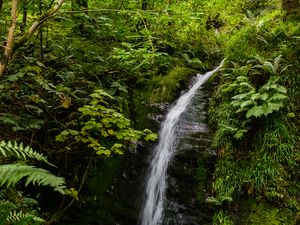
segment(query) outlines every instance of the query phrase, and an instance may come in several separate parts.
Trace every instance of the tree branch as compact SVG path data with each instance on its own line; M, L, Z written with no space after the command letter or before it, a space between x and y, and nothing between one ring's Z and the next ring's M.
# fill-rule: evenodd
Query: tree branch
M14 46L13 51L15 51L20 47L24 45L32 36L35 32L47 19L51 17L57 12L64 2L66 0L58 0L58 1L54 6L54 7L44 14L39 17L32 25L29 29L28 32L25 33L18 42L16 42Z
M66 211L72 206L75 201L75 198L73 198L69 203L68 205L63 208L62 209L64 200L59 210L50 218L51 219L44 224L46 225L50 225L58 221L65 212ZM86 181L88 174L93 158L91 157L89 160L88 164L86 168L82 179L77 192L79 194L82 188Z

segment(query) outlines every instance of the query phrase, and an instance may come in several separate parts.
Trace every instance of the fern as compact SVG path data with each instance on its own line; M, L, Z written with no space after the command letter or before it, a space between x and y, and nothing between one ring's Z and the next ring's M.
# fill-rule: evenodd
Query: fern
M279 110L284 107L284 102L287 98L286 93L287 92L286 88L278 84L277 83L279 78L272 76L266 84L265 84L257 91L251 85L247 80L241 82L237 79L234 83L235 87L237 87L239 94L232 97L231 105L238 108L237 113L246 112L246 118L255 117L267 116L269 114ZM248 90L240 88L247 82L250 87Z
M43 219L35 215L28 213L24 213L21 211L18 212L14 211L12 213L11 211L9 215L6 219L8 223L8 224L17 225L39 225L45 222Z
M10 164L0 165L0 185L3 186L3 185L7 187L7 188L15 186L20 180L26 177L26 181L25 186L29 185L30 183L35 184L43 186L49 186L53 188L54 190L64 194L65 182L64 178L58 177L52 174L48 171L43 169L34 167L35 166L23 165L18 163L16 164Z
M0 224L2 225L7 223L7 219L9 216L11 211L16 209L17 207L18 206L14 203L10 201L6 200L0 200Z
M48 162L47 157L42 154L38 153L35 151L29 146L26 146L24 149L23 143L18 144L18 143L14 141L15 142L10 141L6 142L5 141L1 141L0 144L0 155L4 156L5 157L16 157L16 158L21 160L34 159L40 161L42 161L50 165L53 165Z
M19 192L9 191L10 195L10 200L5 200L5 198L7 198L5 191L1 191L3 199L1 200L0 198L0 225L39 225L44 223L44 220L38 216L37 215L37 211L30 206L34 206L38 204L37 203L35 199L28 198L22 196L22 192Z

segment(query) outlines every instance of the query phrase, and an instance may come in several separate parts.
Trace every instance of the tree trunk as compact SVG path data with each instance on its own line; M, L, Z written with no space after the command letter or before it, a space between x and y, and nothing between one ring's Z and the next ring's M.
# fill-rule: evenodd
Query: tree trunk
M2 12L3 4L3 0L0 0L0 14Z
M40 46L40 59L43 60L44 55L43 40L43 23L39 28L39 40L40 44L39 42ZM42 14L43 7L42 0L40 0L39 5L39 10L41 16Z
M17 12L18 0L12 0L11 19L11 25L9 29L6 45L5 47L5 51L3 56L2 61L0 65L0 77L4 75L6 68L10 58L11 58L13 52L12 47L13 49L14 34L16 26L17 18Z
M21 28L21 32L24 33L27 23L27 4L29 3L25 2L24 3L23 7L22 12L23 10L22 14L23 12L22 19L22 23L20 27Z

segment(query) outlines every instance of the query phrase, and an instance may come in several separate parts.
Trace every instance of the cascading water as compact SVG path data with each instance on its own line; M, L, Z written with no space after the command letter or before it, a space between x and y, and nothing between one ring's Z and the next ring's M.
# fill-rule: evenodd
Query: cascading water
M171 108L162 124L159 136L159 142L154 151L151 162L145 196L145 202L140 215L140 225L161 225L164 211L164 201L167 185L166 181L167 175L167 169L170 161L175 154L175 150L178 144L178 136L181 132L177 132L179 122L183 113L187 108L200 87L216 72L222 67L224 61L215 69L203 75L198 74L193 85L188 92L187 92L180 97L175 105Z

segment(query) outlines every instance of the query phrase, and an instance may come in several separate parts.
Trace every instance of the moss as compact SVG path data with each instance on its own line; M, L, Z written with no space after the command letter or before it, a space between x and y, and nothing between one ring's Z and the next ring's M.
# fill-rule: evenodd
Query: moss
M248 199L246 200L240 200L237 206L238 210L234 217L235 224L259 225L291 225L295 224L294 218L295 216L293 212L287 209L280 208L263 201L257 201L254 199Z
M213 225L234 225L234 224L230 216L225 213L222 210L216 213L215 214L213 218Z
M174 100L178 95L180 90L185 87L190 78L197 73L195 70L189 68L178 66L170 70L168 74L164 76L157 76L153 77L153 78L149 84L148 95L149 99L149 102L168 102Z
M197 187L197 197L198 201L203 202L204 202L206 197L205 196L205 192L207 177L208 168L206 167L205 162L202 161L204 160L199 160L198 163L196 179L198 184Z
M157 128L153 121L146 116L152 114L161 114L160 110L156 107L150 106L155 103L171 102L175 100L179 95L181 90L186 88L187 84L191 77L197 74L196 70L181 66L177 66L172 69L165 75L158 75L154 76L151 80L143 80L140 86L143 88L136 89L133 93L132 99L133 103L132 118L134 118L136 123L136 128L139 129L146 127L155 131Z

